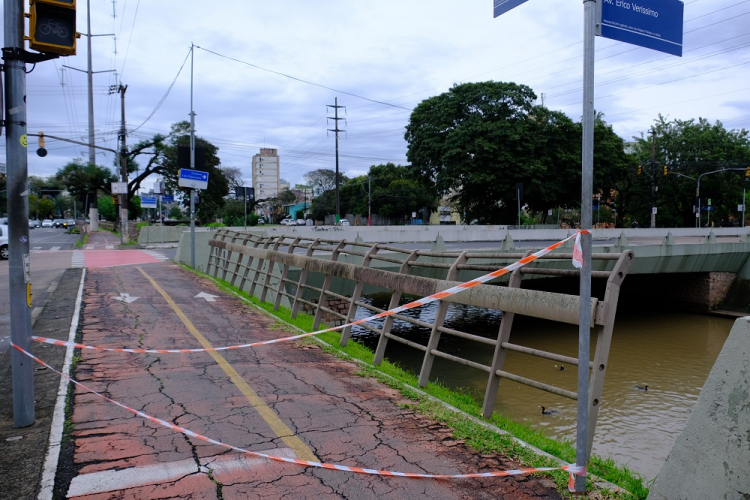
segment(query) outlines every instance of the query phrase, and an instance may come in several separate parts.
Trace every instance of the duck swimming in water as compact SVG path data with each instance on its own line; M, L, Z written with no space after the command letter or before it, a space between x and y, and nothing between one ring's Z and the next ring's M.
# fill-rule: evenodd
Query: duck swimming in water
M542 410L542 415L550 415L558 413L557 411L553 409L547 410L546 409L544 406L540 406Z
M633 386L635 389L643 391L648 391L648 385L641 386L637 385Z

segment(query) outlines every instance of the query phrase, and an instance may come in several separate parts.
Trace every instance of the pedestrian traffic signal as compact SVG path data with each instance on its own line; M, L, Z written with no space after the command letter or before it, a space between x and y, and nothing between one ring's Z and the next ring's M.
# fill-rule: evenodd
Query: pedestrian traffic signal
M640 165L638 165L637 171L637 175L641 175L642 173L642 166Z
M81 36L76 32L76 0L30 0L29 31L30 48L40 52L64 55L76 55L76 39Z
M668 173L668 168L665 164L664 169L664 175L666 176Z

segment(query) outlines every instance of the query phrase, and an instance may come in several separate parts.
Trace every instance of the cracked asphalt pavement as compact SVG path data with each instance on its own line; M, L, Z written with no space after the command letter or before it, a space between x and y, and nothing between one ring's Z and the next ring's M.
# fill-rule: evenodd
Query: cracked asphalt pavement
M333 357L311 344L282 343L210 354L134 354L81 350L74 378L122 404L224 443L267 454L361 467L406 472L456 474L516 468L518 464L500 456L477 454L452 437L451 431L401 405L407 401L396 391L357 374L357 365ZM550 479L536 476L450 480L414 479L365 475L275 462L235 452L177 432L137 416L75 386L69 413L71 439L63 449L57 474L55 498L102 499L129 498L270 498L305 498L514 499L561 498ZM110 347L162 349L200 348L207 342L216 347L287 336L283 325L217 289L211 282L168 263L90 269L86 276L79 336L82 343ZM218 296L214 303L196 296L203 291ZM122 294L138 298L134 301L113 300Z

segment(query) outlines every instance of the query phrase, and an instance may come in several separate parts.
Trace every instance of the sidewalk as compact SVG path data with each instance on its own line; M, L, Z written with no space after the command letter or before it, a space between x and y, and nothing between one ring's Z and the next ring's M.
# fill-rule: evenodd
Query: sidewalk
M281 343L267 346L209 353L139 354L82 350L74 376L84 384L131 408L221 442L268 455L408 473L457 474L512 469L519 466L502 457L479 455L452 438L449 430L399 405L405 402L399 393L357 374L358 366L325 355L317 346ZM56 497L99 498L372 498L560 498L550 479L524 477L441 480L375 476L274 462L239 453L156 424L76 387L74 391L71 420L73 440L58 469ZM211 282L174 266L161 263L89 269L87 277L80 330L84 344L119 348L180 349L224 346L286 336L283 325L217 290ZM200 293L216 296L213 303Z

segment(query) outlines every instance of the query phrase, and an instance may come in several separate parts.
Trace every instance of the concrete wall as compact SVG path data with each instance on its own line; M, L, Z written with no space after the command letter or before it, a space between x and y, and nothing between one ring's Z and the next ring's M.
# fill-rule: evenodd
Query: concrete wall
M704 386L686 427L677 439L667 460L650 491L648 500L679 499L708 499L745 500L750 498L750 316L737 320Z

